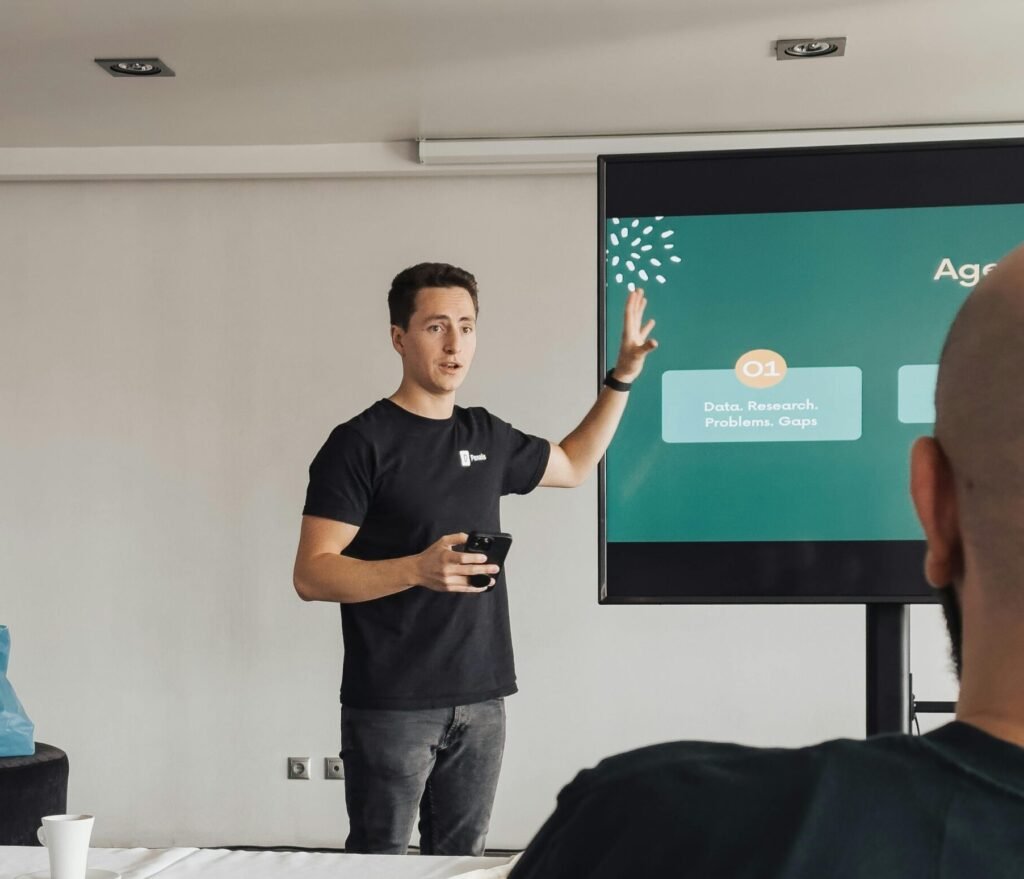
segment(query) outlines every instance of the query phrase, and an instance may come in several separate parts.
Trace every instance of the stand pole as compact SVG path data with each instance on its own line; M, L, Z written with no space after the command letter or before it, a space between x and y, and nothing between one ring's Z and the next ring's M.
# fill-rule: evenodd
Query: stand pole
M867 717L866 732L868 736L890 732L908 733L910 728L909 641L909 607L904 604L877 604L866 605L866 675Z

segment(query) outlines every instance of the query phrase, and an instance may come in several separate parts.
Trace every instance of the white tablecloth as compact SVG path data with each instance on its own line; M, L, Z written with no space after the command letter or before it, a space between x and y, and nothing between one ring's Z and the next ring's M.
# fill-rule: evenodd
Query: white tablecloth
M155 849L136 848L128 849L91 849L88 858L88 867L112 870L122 874L122 879L148 879L195 853L197 848L183 848ZM11 879L25 873L48 870L49 866L47 849L39 847L0 846L0 879Z
M500 879L509 871L509 858L362 855L302 852L257 852L186 848L154 849L90 849L88 867L114 870L122 874L122 879L149 879L159 873L159 879L447 879L468 874L465 879ZM45 848L0 846L0 879L14 879L22 874L48 869L48 860Z

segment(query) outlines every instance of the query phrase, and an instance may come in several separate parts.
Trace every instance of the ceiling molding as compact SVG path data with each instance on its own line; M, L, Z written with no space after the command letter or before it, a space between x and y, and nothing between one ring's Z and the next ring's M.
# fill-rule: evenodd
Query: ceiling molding
M19 148L0 148L0 181L89 181L134 180L323 178L388 178L493 174L542 173L594 173L593 163L572 170L563 163L492 166L487 167L448 165L434 168L418 161L416 142L410 141L395 142L306 145Z
M430 166L460 165L503 166L537 163L544 166L561 163L568 168L593 168L598 155L640 154L792 147L984 139L1024 137L1024 122L984 123L763 131L573 137L491 139L424 139L419 142L419 160Z
M858 144L1024 137L1024 123L980 124L648 135L540 138L439 140L307 145L0 148L0 181L63 181L229 179L378 178L528 174L595 174L598 155Z

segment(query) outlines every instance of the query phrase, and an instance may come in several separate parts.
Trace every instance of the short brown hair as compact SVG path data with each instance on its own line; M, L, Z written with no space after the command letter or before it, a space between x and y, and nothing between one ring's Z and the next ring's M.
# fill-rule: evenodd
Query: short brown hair
M461 268L445 263L421 263L401 271L393 280L388 296L388 302L391 324L404 330L408 329L409 321L415 309L416 294L422 289L429 288L461 287L470 294L474 306L474 310L478 315L479 311L476 279L472 274Z

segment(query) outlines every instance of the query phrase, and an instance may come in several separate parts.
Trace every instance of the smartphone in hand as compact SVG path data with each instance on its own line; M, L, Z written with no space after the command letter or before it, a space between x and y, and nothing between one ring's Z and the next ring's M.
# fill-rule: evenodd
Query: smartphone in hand
M487 564L494 564L502 567L511 545L512 536L506 533L484 532L473 531L469 533L468 538L465 544L454 546L453 550L461 552L483 554L487 556ZM496 584L498 575L475 574L468 577L469 584L476 587L487 587L493 575ZM494 587L490 586L488 591Z

